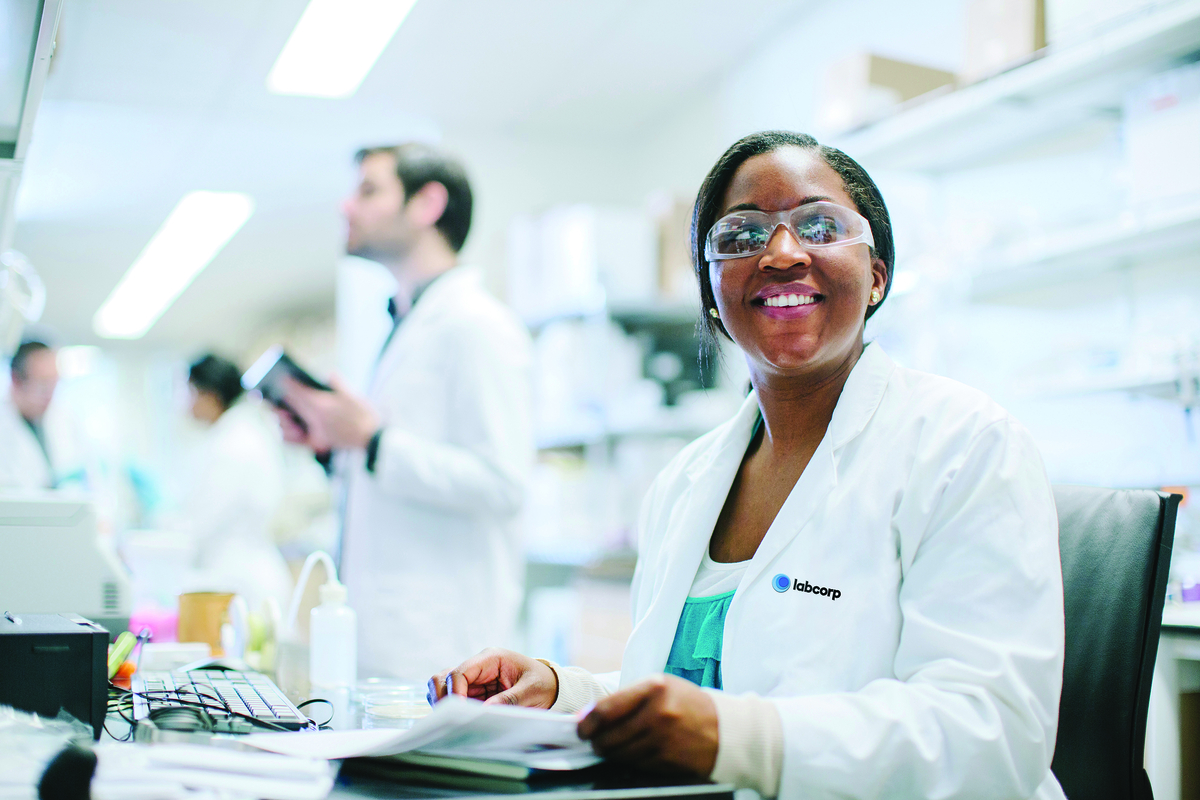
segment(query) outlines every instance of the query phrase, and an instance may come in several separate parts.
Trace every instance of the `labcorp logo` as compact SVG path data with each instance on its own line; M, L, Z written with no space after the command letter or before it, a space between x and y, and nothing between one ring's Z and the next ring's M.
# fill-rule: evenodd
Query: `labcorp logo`
M825 587L813 586L806 581L802 583L798 580L793 580L783 573L779 573L772 578L772 587L777 593L782 593L792 589L796 591L811 593L823 596L827 596L836 601L841 595L840 590Z

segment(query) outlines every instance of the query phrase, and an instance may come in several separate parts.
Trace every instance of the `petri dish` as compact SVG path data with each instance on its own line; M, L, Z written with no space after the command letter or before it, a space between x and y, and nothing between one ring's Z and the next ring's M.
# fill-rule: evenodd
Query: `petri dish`
M417 721L430 713L431 709L427 702L425 687L404 686L400 687L382 688L363 693L361 699L363 711L363 728L381 728L404 729L411 728Z

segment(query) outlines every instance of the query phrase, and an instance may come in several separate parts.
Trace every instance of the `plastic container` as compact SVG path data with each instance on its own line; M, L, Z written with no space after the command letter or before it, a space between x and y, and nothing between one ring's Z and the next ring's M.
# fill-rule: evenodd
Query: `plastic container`
M315 694L324 689L344 689L348 691L356 685L357 672L356 613L346 604L347 594L346 587L341 583L330 581L320 587L320 604L312 609L310 619L309 681Z

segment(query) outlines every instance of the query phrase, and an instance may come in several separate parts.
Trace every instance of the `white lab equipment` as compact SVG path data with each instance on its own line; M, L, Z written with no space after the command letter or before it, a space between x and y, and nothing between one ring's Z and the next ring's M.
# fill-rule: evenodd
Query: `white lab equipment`
M126 630L129 624L131 589L128 577L112 549L99 538L92 504L79 498L64 498L45 493L0 495L0 604L0 610L21 613L77 613L105 627L114 634Z

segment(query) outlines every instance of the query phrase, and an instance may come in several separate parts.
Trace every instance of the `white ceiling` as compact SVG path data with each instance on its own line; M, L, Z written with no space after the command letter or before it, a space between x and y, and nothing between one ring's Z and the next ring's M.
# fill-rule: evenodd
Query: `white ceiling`
M138 346L189 347L236 340L269 319L302 308L332 309L333 268L340 251L341 225L336 206L353 181L351 155L359 146L413 137L485 141L495 138L523 142L522 153L537 152L531 141L566 142L606 158L702 94L723 70L749 55L802 12L806 0L759 0L750 15L722 0L602 0L588 4L555 0L420 0L354 98L338 101L275 96L265 90L264 79L306 3L302 0L66 0L58 49L39 114L18 200L16 247L27 254L47 283L49 298L44 321L66 341L92 342L91 316L181 196L192 189L240 190L252 194L258 207L252 219ZM531 158L522 170L550 169Z

